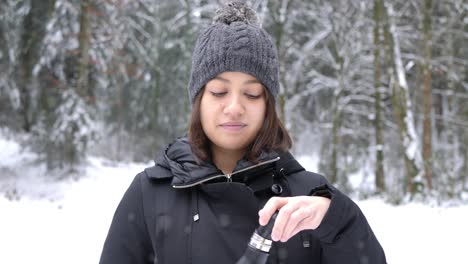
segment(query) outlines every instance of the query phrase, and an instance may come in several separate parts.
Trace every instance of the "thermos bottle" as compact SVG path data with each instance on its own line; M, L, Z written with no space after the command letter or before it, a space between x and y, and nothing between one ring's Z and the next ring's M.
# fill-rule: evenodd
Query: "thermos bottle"
M255 231L251 237L250 241L246 250L242 257L235 264L266 264L272 244L271 234L278 212L275 212L270 219L267 225L263 226L259 226Z

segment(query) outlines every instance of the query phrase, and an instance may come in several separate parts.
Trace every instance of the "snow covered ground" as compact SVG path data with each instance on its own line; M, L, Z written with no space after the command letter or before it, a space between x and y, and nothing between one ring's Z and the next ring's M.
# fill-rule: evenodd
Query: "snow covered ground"
M23 153L15 142L0 137L0 188L7 186L15 186L21 198L13 201L6 198L5 192L0 193L0 264L24 264L28 263L47 264L87 264L98 263L100 253L115 207L135 174L150 164L112 164L99 158L91 158L80 181L68 180L57 182L44 180L44 172L43 168L32 165L33 155L29 153ZM449 207L440 207L414 203L401 206L389 205L378 199L357 201L367 218L385 250L389 264L442 263L460 264L468 262L468 204ZM314 169L314 159L305 156L301 162L310 169ZM20 182L11 176L20 173L27 175ZM20 170L13 167L18 164L26 165ZM9 197L16 197L10 193Z

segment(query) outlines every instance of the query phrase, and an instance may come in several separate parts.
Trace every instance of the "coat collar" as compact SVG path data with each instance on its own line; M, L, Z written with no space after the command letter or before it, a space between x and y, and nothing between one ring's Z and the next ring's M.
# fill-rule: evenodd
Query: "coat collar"
M294 159L290 153L265 152L260 154L259 162L255 164L245 159L239 160L232 174L226 175L211 162L197 162L195 155L193 153L186 137L182 137L167 146L158 157L155 161L156 166L145 170L150 178L159 179L172 179L171 185L175 188L188 188L214 180L221 180L241 182L254 186L258 185L257 176L270 174L273 178L281 169L287 175L297 171L304 170L300 164ZM154 168L163 168L163 170Z

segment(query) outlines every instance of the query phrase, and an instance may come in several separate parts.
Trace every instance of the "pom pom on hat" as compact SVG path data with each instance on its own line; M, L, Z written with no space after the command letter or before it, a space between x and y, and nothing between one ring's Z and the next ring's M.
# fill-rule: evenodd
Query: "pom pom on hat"
M255 11L248 7L244 2L234 1L233 2L229 2L224 6L216 10L216 14L213 19L213 23L223 23L229 25L234 22L242 22L260 27Z

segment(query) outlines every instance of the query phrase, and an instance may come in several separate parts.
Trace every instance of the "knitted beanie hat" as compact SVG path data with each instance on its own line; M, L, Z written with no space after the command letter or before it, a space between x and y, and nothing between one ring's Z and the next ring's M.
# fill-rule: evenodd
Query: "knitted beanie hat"
M257 78L266 88L276 100L279 89L278 78L278 62L276 53L276 49L268 33L262 28L258 22L255 11L241 2L230 2L223 7L217 10L212 24L201 33L198 38L193 53L191 75L189 83L189 93L192 104L195 98L207 82L224 72L233 71L241 72L249 74Z

